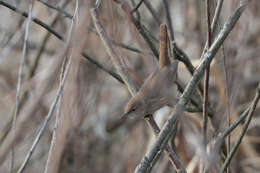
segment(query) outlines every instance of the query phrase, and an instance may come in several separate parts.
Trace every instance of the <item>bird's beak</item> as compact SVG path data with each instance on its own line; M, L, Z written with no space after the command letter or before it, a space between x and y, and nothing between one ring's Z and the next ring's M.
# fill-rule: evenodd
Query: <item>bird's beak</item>
M132 113L130 112L126 112L128 113L124 113L121 117L120 119L123 120L127 119L127 117Z

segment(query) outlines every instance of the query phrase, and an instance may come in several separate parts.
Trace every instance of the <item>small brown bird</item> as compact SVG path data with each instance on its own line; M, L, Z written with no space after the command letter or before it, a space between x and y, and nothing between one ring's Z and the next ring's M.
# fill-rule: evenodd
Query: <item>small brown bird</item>
M144 117L145 115L149 115L154 113L154 112L162 107L167 105L171 107L173 107L176 102L176 94L174 82L176 82L177 78L177 74L178 62L179 61L175 60L170 64L168 64L160 68L157 68L145 81L135 96L130 99L130 100L125 107L125 111L123 116L120 118L125 119L128 117L135 116L140 116L140 118Z

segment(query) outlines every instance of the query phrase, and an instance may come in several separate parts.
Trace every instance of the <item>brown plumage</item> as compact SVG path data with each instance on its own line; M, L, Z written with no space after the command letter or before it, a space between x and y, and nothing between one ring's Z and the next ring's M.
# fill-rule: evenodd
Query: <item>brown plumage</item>
M134 97L132 97L125 107L125 113L122 117L122 119L124 119L130 116L132 116L136 115L142 117L146 115L152 114L157 110L166 105L173 107L176 101L176 92L174 89L174 82L176 81L177 77L177 73L178 61L174 60L171 64L165 65L165 66L161 68L157 68L145 81L143 85L142 85L140 89Z

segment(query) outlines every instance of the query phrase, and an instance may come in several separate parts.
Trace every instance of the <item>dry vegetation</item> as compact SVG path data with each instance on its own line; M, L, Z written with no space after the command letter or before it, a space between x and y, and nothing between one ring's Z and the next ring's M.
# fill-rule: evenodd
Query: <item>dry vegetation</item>
M77 1L61 0L48 1L42 0L3 0L0 4L0 119L0 173L10 172L81 173L89 172L93 173L152 172L164 173L177 171L190 173L223 172L249 173L260 172L260 109L256 106L260 96L260 67L260 10L260 5L257 1L235 0L194 0L190 1L180 0L96 0L81 0ZM130 118L123 121L119 119L124 112L124 108L129 99L134 96L144 81L158 66L159 50L159 30L161 24L167 24L168 32L168 52L172 62L174 58L179 60L178 77L178 102L175 108L164 107L151 116L145 118ZM204 70L208 71L209 81L204 80ZM160 128L164 133L159 134Z

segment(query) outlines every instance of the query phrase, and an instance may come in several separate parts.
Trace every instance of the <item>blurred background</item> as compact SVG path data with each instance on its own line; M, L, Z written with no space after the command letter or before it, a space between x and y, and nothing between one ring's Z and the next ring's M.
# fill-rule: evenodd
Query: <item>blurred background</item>
M79 1L79 12L78 27L71 31L70 27L74 25L71 19L77 6L76 1L62 0L42 0L28 1L6 0L0 2L0 128L0 173L10 172L10 166L15 172L20 168L34 141L57 96L62 72L71 56L71 67L68 73L63 92L37 145L23 172L57 172L68 173L72 172L113 173L132 172L156 138L151 129L143 119L137 120L130 119L123 123L118 123L119 118L123 114L125 105L131 96L125 85L116 78L117 71L102 42L98 35L90 14L90 8L94 6L95 0ZM250 2L233 30L226 40L211 64L209 92L209 101L214 113L209 125L208 140L214 140L217 134L228 127L227 116L234 122L253 100L260 77L260 10L260 4L255 1ZM127 15L116 1L102 1L98 10L98 16L113 46L136 85L140 86L144 80L157 66L156 50L158 54L159 27L161 23L167 23L166 11L164 1L150 0L144 0L134 15L141 25L145 27L145 31L155 51L151 50L145 39L129 20ZM195 0L166 0L170 14L176 43L181 50L185 52L195 67L199 64L207 37L207 25L205 7L205 1ZM260 109L257 107L248 130L231 163L230 172L245 173L260 172ZM186 112L186 120L190 124L180 123L174 140L179 157L189 172L198 172L199 161L196 157L196 139L200 139L202 112ZM224 1L213 40L223 24L239 5L239 0ZM166 154L162 155L152 171L161 173L174 172ZM172 109L165 106L154 115L158 125L162 127ZM179 79L186 85L192 77L184 65L180 63L178 74ZM21 75L21 88L19 96L19 106L16 113L17 84L20 65L23 58L24 60ZM243 126L239 126L231 135L231 147L237 139ZM141 0L125 0L133 10ZM213 16L218 0L212 0L210 4L211 17ZM28 14L31 5L32 11L31 15L34 21L28 22L22 15ZM44 23L58 34L50 33L40 22ZM187 130L187 125L192 125L192 131ZM17 116L17 122L13 123L15 112ZM51 142L55 143L50 153ZM188 138L191 134L195 138ZM221 161L215 165L222 165ZM81 51L86 56L81 56Z

